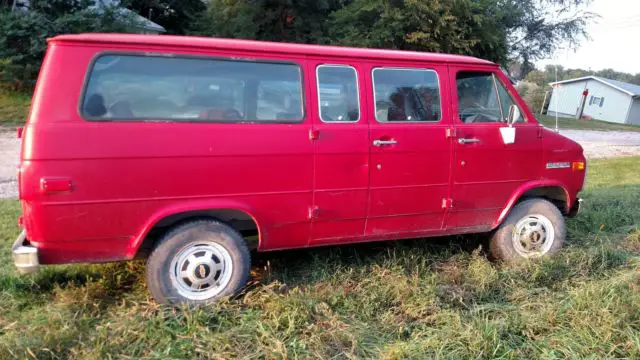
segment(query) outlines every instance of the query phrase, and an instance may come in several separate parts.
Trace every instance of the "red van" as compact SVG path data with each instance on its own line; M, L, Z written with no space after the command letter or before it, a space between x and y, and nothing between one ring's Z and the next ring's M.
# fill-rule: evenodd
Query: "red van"
M119 261L146 257L149 290L159 302L204 303L238 292L249 278L250 250L265 251L358 242L475 233L490 233L490 253L499 260L512 261L552 254L560 249L566 236L564 217L578 212L586 165L580 145L540 126L497 64L470 57L424 53L207 38L111 34L63 35L50 39L24 132L19 179L23 231L13 247L14 263L23 272L37 271L40 264Z

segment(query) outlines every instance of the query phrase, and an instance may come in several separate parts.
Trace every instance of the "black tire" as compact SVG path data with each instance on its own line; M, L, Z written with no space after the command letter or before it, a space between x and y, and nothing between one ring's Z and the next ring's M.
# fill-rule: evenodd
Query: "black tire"
M211 220L197 220L180 225L169 231L157 242L147 261L147 285L153 297L160 303L165 303L199 305L208 304L223 297L235 295L243 289L247 282L251 264L250 253L246 243L239 233L225 224ZM195 249L199 246L214 246L218 249L223 248L231 263L230 275L222 270L218 273L221 278L226 273L226 285L221 289L213 290L214 286L210 286L211 291L220 291L211 297L194 299L187 297L180 293L178 284L180 280L172 279L172 261L189 249ZM204 275L206 268L199 265L194 268L193 273L197 272L196 267ZM208 270L208 276L215 270Z
M561 249L566 238L566 226L564 217L557 207L549 201L542 199L530 199L517 204L512 210L505 220L494 233L489 242L489 247L490 253L496 260L508 262L521 262L530 258L517 251L513 240L513 236L517 223L522 219L529 215L540 215L549 220L552 225L554 234L550 248L540 256L548 256L558 252Z

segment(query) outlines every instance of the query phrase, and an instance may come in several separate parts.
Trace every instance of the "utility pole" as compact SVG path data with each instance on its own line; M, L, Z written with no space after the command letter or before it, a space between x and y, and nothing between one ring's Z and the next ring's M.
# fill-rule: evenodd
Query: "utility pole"
M555 96L556 101L555 108L555 121L555 132L559 134L558 117L558 106L560 93L559 89L560 89L558 82L558 65L556 65L555 70L555 72L556 90L553 90L558 92L556 98Z

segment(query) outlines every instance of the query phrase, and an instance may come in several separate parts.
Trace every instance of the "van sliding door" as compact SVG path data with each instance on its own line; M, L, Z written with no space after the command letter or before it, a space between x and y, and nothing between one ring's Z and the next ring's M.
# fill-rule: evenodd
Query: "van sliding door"
M369 114L370 134L370 189L366 235L370 238L397 238L417 236L441 232L450 188L451 145L446 133L450 127L449 94L441 89L447 78L447 67L437 64L413 64L400 66L396 63L375 63L368 66L370 81L367 95L372 97L370 107L376 110Z

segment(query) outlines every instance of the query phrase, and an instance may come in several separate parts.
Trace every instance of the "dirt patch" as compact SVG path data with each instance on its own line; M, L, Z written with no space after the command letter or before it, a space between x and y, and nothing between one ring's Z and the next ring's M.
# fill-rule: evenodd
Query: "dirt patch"
M566 130L560 130L561 134L574 140L582 145L584 149L587 158L606 158L622 156L633 156L640 155L640 133L631 132L609 131Z

